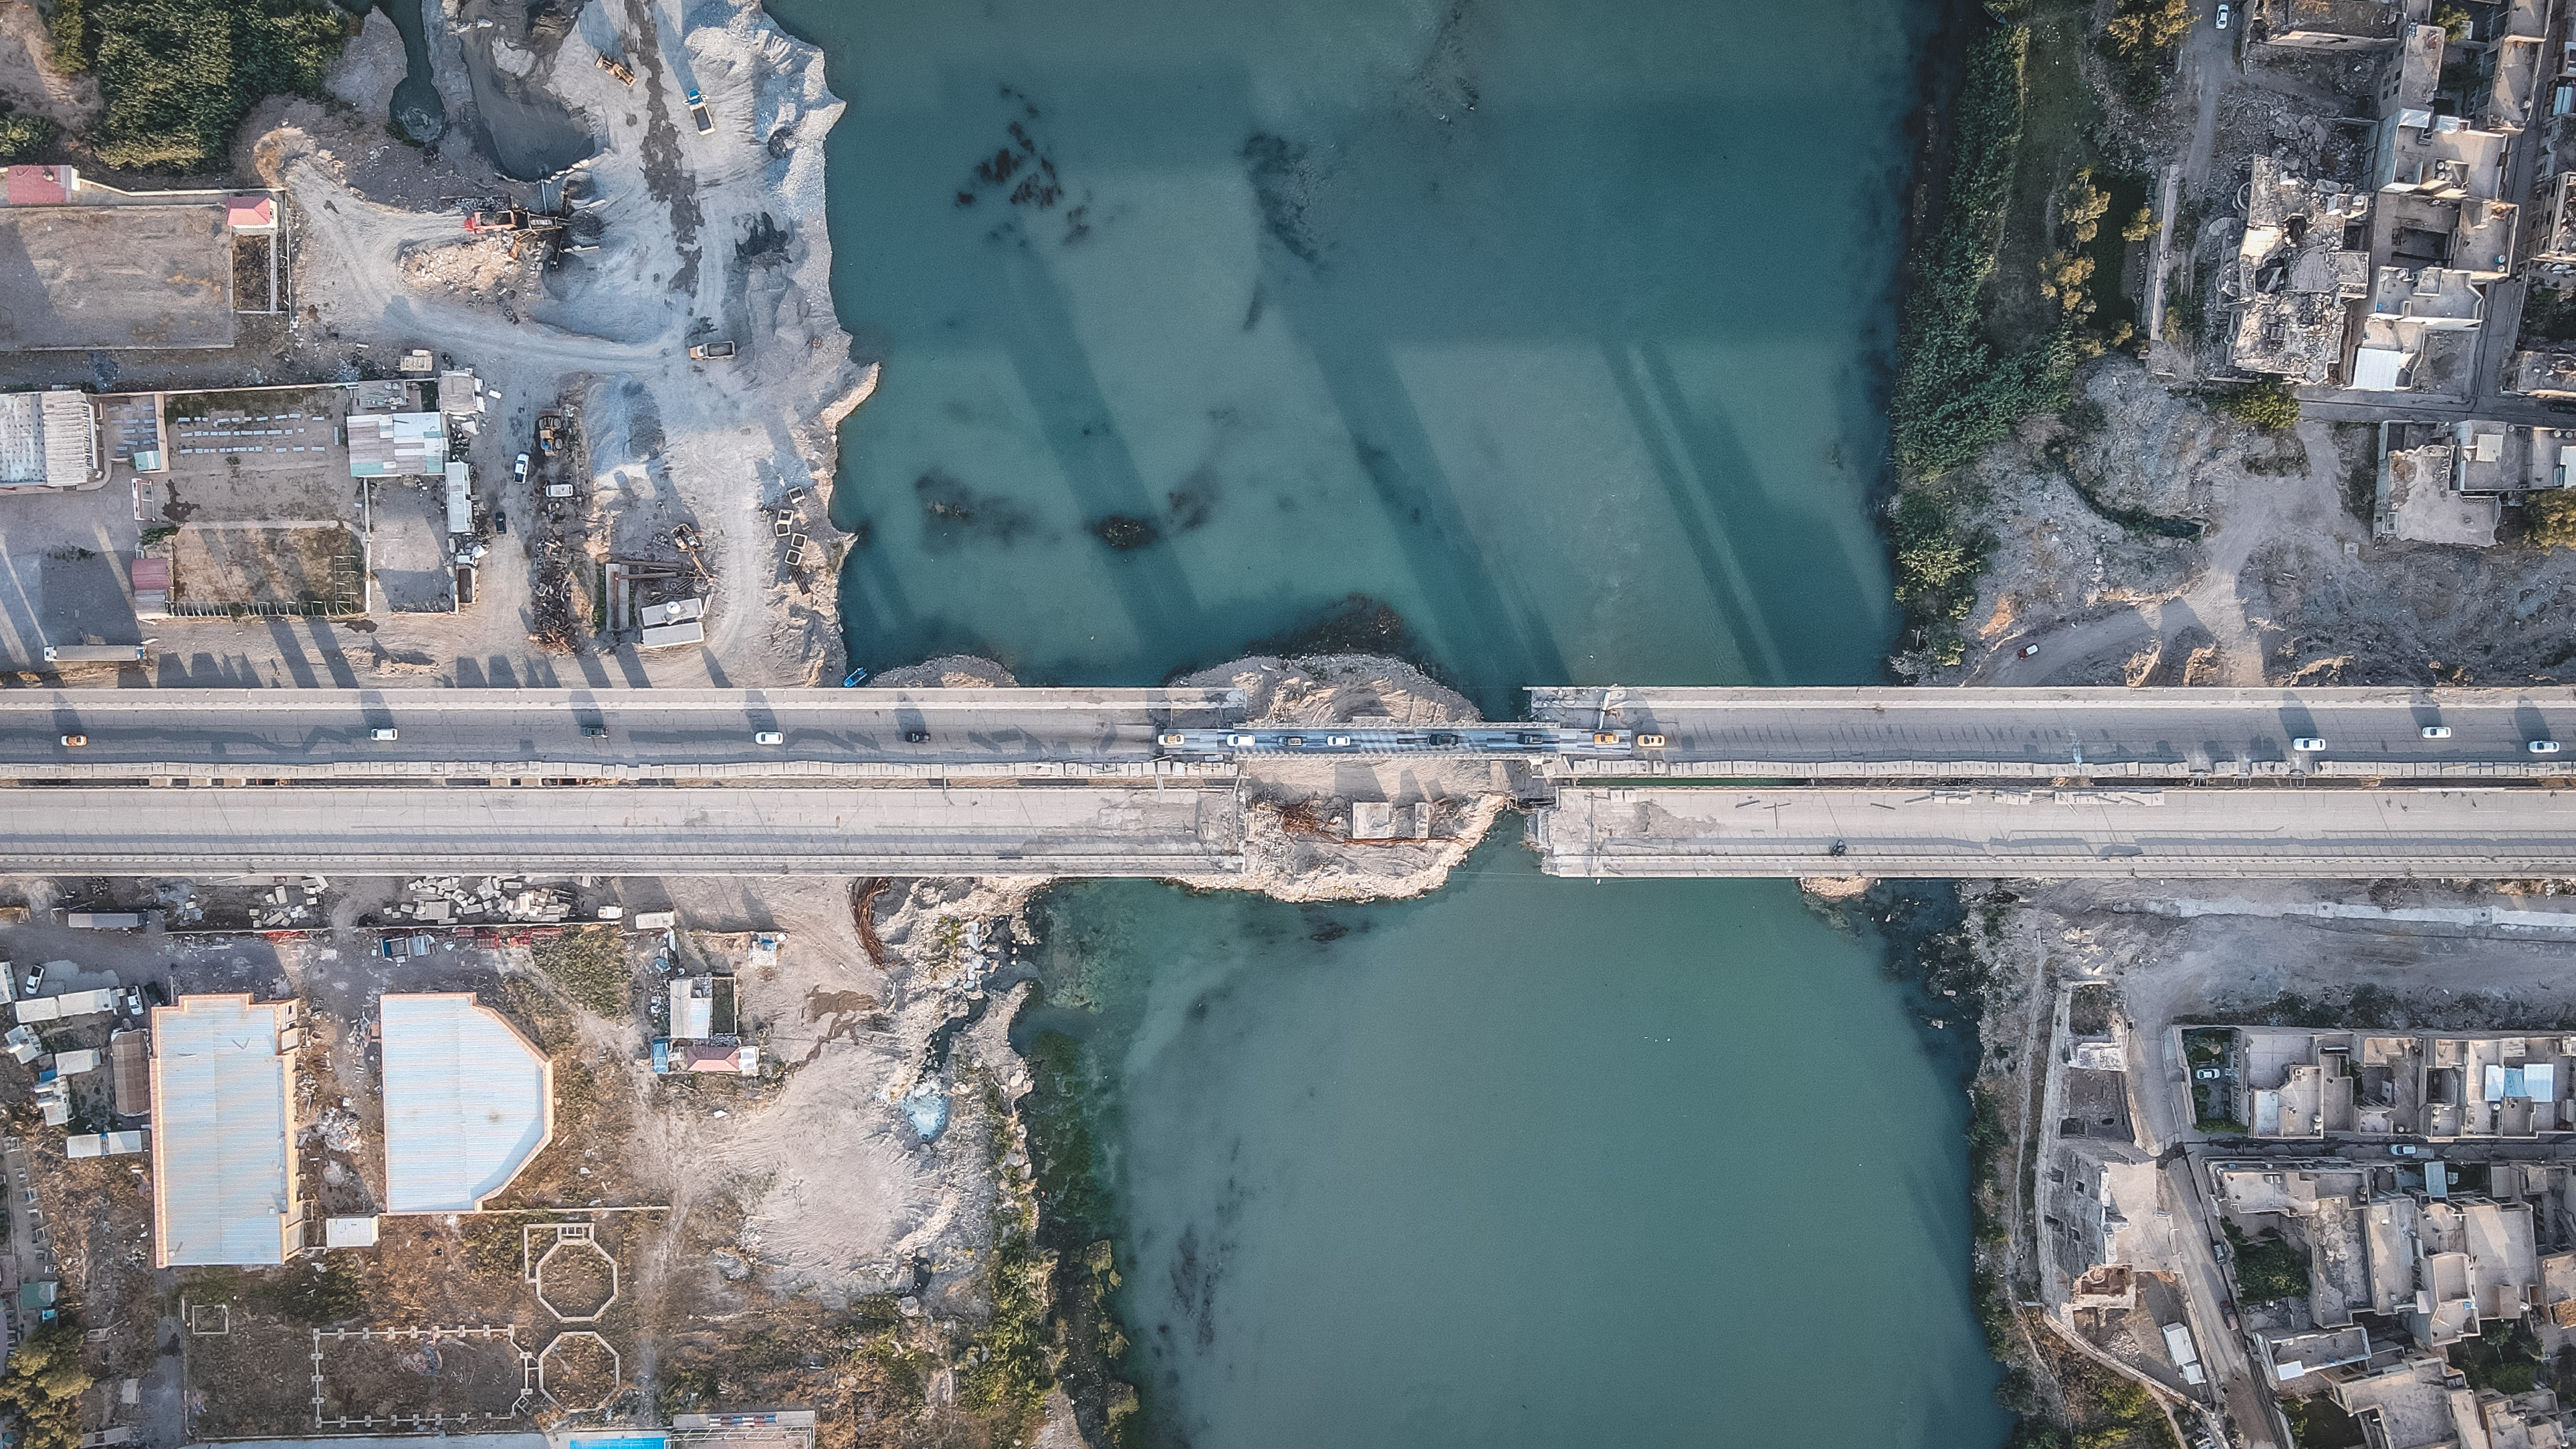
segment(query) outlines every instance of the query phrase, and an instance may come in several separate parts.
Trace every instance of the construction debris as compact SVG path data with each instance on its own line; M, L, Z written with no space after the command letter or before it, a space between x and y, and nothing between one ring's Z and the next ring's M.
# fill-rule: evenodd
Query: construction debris
M521 878L485 877L478 880L453 876L417 878L404 884L402 899L390 904L383 913L389 918L428 924L491 921L527 923L560 923L570 918L573 910L572 891L558 887L532 887Z

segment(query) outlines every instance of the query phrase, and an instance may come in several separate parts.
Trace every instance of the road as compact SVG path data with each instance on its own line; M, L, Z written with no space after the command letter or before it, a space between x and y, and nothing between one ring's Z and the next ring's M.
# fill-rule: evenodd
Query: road
M1534 689L1534 723L1407 729L1239 724L1243 696L1227 690L1102 689L460 690L31 690L0 693L0 780L486 778L536 779L923 778L1088 774L1224 775L1263 759L1312 756L1540 759L1562 775L1834 780L2187 779L2514 780L2576 772L2576 690L1875 688L1846 689ZM2534 756L2529 742L2563 737L2565 756ZM2293 749L2303 736L2325 739L2323 751Z
M439 774L493 777L638 777L834 773L823 766L894 766L880 776L932 775L1080 763L1143 766L1158 756L1157 734L1178 725L1220 721L1242 710L1237 691L1141 689L826 690L398 690L32 691L0 693L0 774L26 778L188 777L233 780ZM66 747L65 735L86 737L86 746Z
M2551 757L2531 754L2530 741L2565 738L2576 762L2576 690L1974 688L1970 689L1631 689L1533 689L1530 710L1536 719L1587 730L1604 721L1618 729L1665 736L1664 749L1631 751L1653 774L1758 779L2054 777L2185 780L2204 777L2513 778L2564 772ZM2299 738L2323 738L2328 748L2308 753L2292 748ZM2448 737L2426 739L2427 727L2450 729ZM1577 763L1578 772L1612 768Z
M974 789L635 787L512 788L434 786L235 788L145 791L66 787L26 793L0 816L0 870L105 875L506 872L714 875L1148 877L1225 875L1241 868L1242 817L1232 790L1079 787Z
M1556 805L1536 812L1529 833L1551 875L1605 877L1722 876L2285 878L2508 878L2565 873L2576 866L2576 791L2530 788L1845 789L1585 788L1563 790Z

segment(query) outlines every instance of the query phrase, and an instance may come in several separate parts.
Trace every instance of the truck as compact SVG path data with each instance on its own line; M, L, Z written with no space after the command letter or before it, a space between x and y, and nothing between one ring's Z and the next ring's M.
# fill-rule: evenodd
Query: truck
M701 133L709 133L714 129L711 113L697 88L691 86L686 88L686 100L697 129Z
M689 356L694 360L729 359L737 355L737 345L731 340L719 340L690 346Z
M555 455L559 450L561 442L561 414L551 412L542 414L537 418L537 436L540 452L548 456Z

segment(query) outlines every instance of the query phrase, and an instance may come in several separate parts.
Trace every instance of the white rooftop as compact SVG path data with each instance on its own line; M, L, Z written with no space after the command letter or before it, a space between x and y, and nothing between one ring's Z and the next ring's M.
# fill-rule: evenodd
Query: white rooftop
M385 1211L397 1213L474 1211L503 1188L551 1138L551 1064L497 1013L476 1003L471 993L387 994L381 998L387 1188Z
M289 1111L293 1059L281 1052L281 1037L291 1020L292 1002L255 1004L248 995L186 996L151 1013L150 1085L154 1130L150 1135L157 1266L279 1264L301 1244Z

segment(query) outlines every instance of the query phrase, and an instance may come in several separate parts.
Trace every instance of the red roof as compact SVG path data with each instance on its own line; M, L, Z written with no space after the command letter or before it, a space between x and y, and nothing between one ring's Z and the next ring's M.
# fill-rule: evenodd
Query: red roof
M274 223L274 203L271 197L242 195L227 198L225 204L227 226L236 230L266 228Z
M681 1058L684 1069L691 1072L740 1074L738 1048L702 1042L693 1042L681 1045Z
M69 202L76 179L74 168L61 166L13 165L5 168L5 200L8 205L61 204Z
M133 562L131 570L132 585L137 592L166 591L170 588L171 574L170 560L161 557L139 556Z

